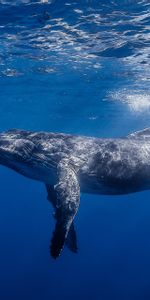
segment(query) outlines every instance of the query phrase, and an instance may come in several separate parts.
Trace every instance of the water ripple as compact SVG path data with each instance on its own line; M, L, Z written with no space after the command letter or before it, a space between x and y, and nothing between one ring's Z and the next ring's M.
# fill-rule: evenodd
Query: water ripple
M60 68L62 73L62 68L71 68L81 70L85 75L87 70L94 70L100 80L106 78L113 83L114 78L119 78L118 75L122 64L124 71L121 75L120 80L124 78L123 85L123 91L126 90L130 80L130 88L136 88L135 98L137 104L135 104L133 93L127 95L114 84L115 94L113 94L113 89L109 91L108 101L112 99L116 101L121 96L122 102L127 104L135 111L141 111L146 108L150 109L148 93L149 88L148 84L150 76L150 45L149 41L150 37L150 2L145 0L138 1L130 0L99 1L93 0L69 1L44 0L38 1L24 0L8 1L2 0L0 8L1 17L0 22L0 77L17 77L32 73L51 76L51 73L59 72ZM143 92L140 93L140 89L141 81ZM107 71L109 65L109 75ZM24 71L24 64L26 67Z
M78 60L87 59L91 59L90 55L101 57L110 57L121 58L138 55L142 51L149 47L150 23L150 15L149 11L150 5L145 1L123 1L125 5L120 5L118 0L109 2L101 1L98 5L98 1L87 1L78 3L74 2L67 3L63 1L58 5L56 1L25 1L16 1L11 4L11 1L2 1L1 10L0 30L1 42L1 56L26 56L26 52L35 52L35 56L40 59L41 55L49 57L51 53L56 53L60 55L62 60L69 55L70 60L74 60L74 56Z

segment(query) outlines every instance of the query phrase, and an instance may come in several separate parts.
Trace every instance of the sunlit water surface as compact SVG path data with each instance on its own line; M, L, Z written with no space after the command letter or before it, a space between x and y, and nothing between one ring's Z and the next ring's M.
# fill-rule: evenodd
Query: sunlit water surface
M74 1L69 0L39 1L24 0L10 1L0 0L0 118L1 130L16 128L62 132L101 137L113 137L124 136L130 132L150 126L150 1L117 0L111 1L86 0ZM81 299L92 300L150 300L150 192L145 192L129 195L114 197L87 195L82 195L80 208L75 222L78 238L78 255L72 254L65 248L60 258L55 261L49 256L49 242L54 226L51 207L46 198L46 192L43 184L29 180L1 166L0 171L0 187L1 191L0 212L0 299L31 300L59 300Z

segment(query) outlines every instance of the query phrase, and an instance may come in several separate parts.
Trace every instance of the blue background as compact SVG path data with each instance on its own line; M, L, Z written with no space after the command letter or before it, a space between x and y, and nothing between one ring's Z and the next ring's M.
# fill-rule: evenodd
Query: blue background
M11 128L20 128L32 130L40 130L70 133L101 137L118 137L150 126L149 120L150 114L150 89L149 85L150 77L150 6L149 1L118 0L110 1L87 0L73 1L69 0L41 1L8 1L2 0L0 6L0 117L1 131ZM0 171L0 189L1 193L0 210L0 298L4 300L12 299L45 300L49 299L58 300L83 299L92 300L127 300L150 299L150 212L149 191L129 195L108 197L82 194L80 208L75 221L78 239L78 254L73 254L65 248L60 258L55 261L49 256L49 243L54 227L54 221L52 215L52 208L48 202L45 188L43 184L21 176L14 172L1 166Z

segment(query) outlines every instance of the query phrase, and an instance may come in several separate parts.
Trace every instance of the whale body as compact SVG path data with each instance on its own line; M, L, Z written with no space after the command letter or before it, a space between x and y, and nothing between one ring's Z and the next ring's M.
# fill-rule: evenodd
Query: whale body
M79 207L80 199L80 192L86 193L110 195L117 195L131 193L140 191L150 189L150 127L143 130L132 133L125 137L119 138L98 138L60 133L36 132L14 129L0 133L0 164L10 168L29 178L43 182L46 186L49 201L52 203L55 213L56 224L51 243L50 249L51 255L55 258L59 256L65 243L72 251L77 252L76 235L73 222Z

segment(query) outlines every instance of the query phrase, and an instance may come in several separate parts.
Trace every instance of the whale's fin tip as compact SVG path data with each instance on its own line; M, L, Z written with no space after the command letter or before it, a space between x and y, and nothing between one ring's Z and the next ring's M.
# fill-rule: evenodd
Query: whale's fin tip
M127 138L132 139L146 139L144 140L150 139L150 128L146 128L143 130L137 131L132 133L127 136Z
M77 248L76 235L73 224L73 221L78 209L80 200L80 189L77 177L75 171L69 165L66 161L64 162L60 162L58 166L58 183L54 187L54 192L52 192L50 187L47 186L48 196L52 199L51 201L55 209L55 214L56 224L55 228L51 242L50 250L52 257L57 258L60 254L63 248L65 243L72 252L77 252Z

